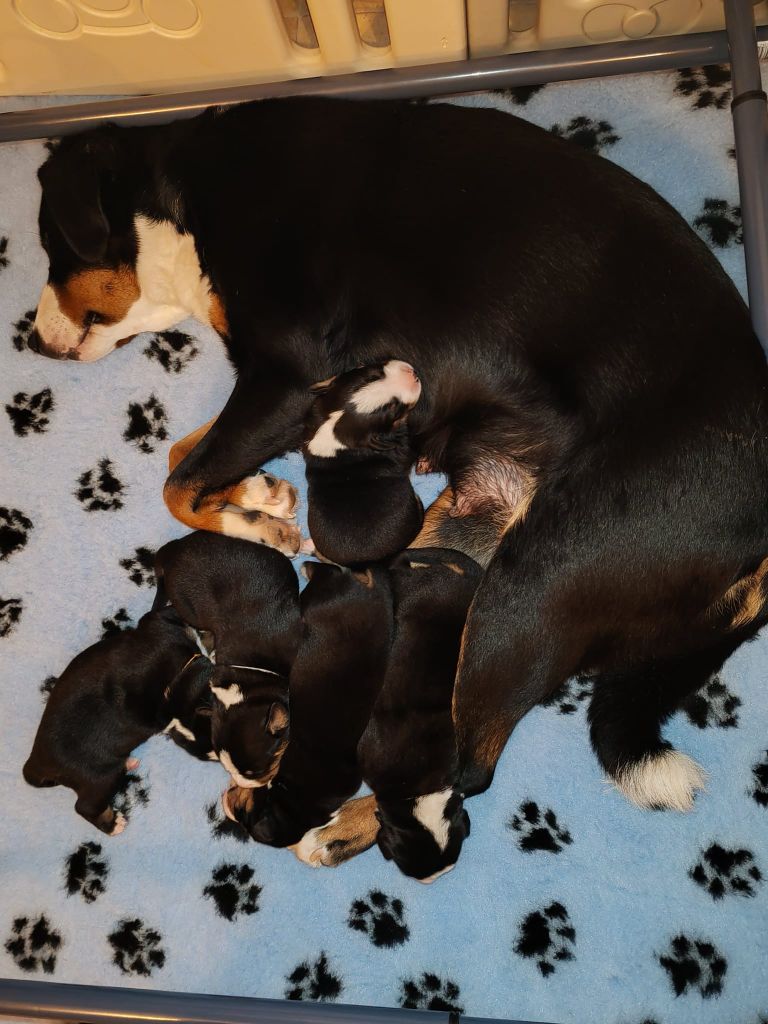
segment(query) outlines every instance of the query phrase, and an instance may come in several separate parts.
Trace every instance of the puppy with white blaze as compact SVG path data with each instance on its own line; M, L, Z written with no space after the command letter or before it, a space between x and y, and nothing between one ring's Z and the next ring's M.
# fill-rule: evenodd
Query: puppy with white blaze
M380 364L360 367L316 384L310 389L316 396L306 422L306 438L303 448L308 486L308 523L311 537L318 554L341 565L379 561L403 550L418 533L423 517L423 507L410 482L410 471L415 459L407 427L407 417L421 396L421 383L411 364L393 359Z

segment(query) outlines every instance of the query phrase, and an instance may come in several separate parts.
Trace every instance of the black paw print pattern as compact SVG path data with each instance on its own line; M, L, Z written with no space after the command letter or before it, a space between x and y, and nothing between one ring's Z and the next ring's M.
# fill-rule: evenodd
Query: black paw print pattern
M135 444L140 451L151 455L156 449L157 443L164 441L168 438L167 423L167 412L153 393L144 403L131 402L127 409L128 424L122 438L128 442Z
M126 772L123 776L118 790L112 802L112 806L117 813L122 813L127 822L130 818L133 811L139 806L145 806L149 803L150 787L136 772Z
M511 100L518 106L525 106L533 96L540 92L545 86L541 84L498 89L493 91Z
M21 352L28 348L28 340L33 328L37 310L33 309L27 311L20 319L13 324L12 344L15 350Z
M693 227L710 245L719 248L727 248L733 245L739 245L743 243L743 233L741 213L740 207L729 204L725 199L707 198L703 202L702 211L693 221Z
M517 833L517 842L520 849L525 852L542 851L560 853L565 846L572 844L572 838L568 830L560 826L554 811L548 808L542 812L537 803L531 800L521 804L517 813L507 822L507 828Z
M162 969L166 960L166 954L161 945L162 938L159 932L147 926L139 919L123 919L117 923L114 931L107 937L113 951L113 962L123 974L132 974L146 977L151 975L155 969Z
M620 141L620 137L609 123L603 120L597 121L585 116L573 117L565 127L558 124L553 125L550 129L551 133L574 143L593 152L598 153Z
M5 943L5 948L19 968L28 973L33 973L39 970L47 974L52 974L55 969L57 955L62 943L60 934L53 928L45 915L42 915L35 920L25 916L16 918L13 922L11 934Z
M86 903L92 903L106 891L106 880L109 872L108 863L102 856L102 846L98 843L90 841L81 844L75 851L66 858L64 871L67 896L80 895Z
M751 791L751 795L758 805L768 809L768 751L766 751L763 760L755 764L752 768L752 773L754 780L754 787Z
M10 419L15 435L22 437L27 436L30 432L39 434L44 433L49 425L48 413L53 409L54 403L51 388L45 388L39 392L31 395L25 392L19 392L14 395L12 404L6 404L5 409Z
M140 587L154 587L156 583L154 571L154 565L155 551L149 548L142 546L136 548L133 556L120 560L121 567L125 569L131 582Z
M113 616L104 618L101 623L102 631L101 638L104 639L121 631L127 630L133 626L133 623L125 608L119 608Z
M21 510L4 507L0 507L0 561L6 560L12 555L26 546L30 532L33 528L33 523Z
M455 982L449 979L444 980L430 972L425 972L417 979L407 979L403 981L400 1002L401 1007L409 1009L419 1009L440 1011L461 1014L465 1011L459 1002L460 996L460 988Z
M714 842L706 849L702 851L701 858L689 873L691 878L711 895L714 900L722 899L728 893L752 897L755 893L756 887L762 880L762 875L754 860L754 855L747 849L729 850Z
M354 900L351 906L348 921L349 927L367 934L373 946L390 948L408 941L410 931L404 919L404 908L401 899L390 897L378 890L370 890L366 898Z
M44 680L39 686L39 690L43 698L46 703L57 681L58 677L51 675Z
M180 331L172 330L155 334L144 350L144 355L151 360L156 360L167 373L180 373L188 363L192 361L198 354L198 350L192 337Z
M569 680L541 704L546 707L554 707L559 714L574 714L581 704L589 701L593 692L593 681L585 678L574 678Z
M678 71L675 93L692 99L691 109L724 109L728 102L731 92L731 80L728 65L721 64L690 68L685 68Z
M3 235L0 239L0 270L4 270L9 266L8 247L8 237Z
M721 994L727 969L727 962L711 942L690 938L681 933L671 941L668 953L659 957L660 964L667 972L676 996L684 995L689 989L698 991L702 997L709 998Z
M75 492L76 497L87 511L116 511L123 507L122 495L125 489L123 485L113 472L114 467L110 459L104 458L99 461L97 466L82 473L78 479L78 488Z
M700 690L688 698L684 704L684 710L691 723L702 729L710 727L733 728L738 726L738 709L742 703L740 699L730 691L720 677L716 676Z
M333 1001L337 999L341 993L343 987L341 979L330 970L326 954L322 951L314 963L304 962L298 965L286 978L287 986L285 990L285 998L290 1000Z
M253 882L254 869L245 864L224 863L213 870L210 883L203 889L203 896L214 901L218 914L228 920L233 922L239 915L251 915L259 911L258 901L262 888Z
M545 908L529 913L521 923L514 951L522 957L534 959L541 974L546 977L554 973L558 964L575 959L574 955L576 932L570 921L567 910L562 903L555 901Z
M23 610L23 603L21 598L0 598L0 638L10 635L14 630L20 621Z
M219 839L230 837L244 844L249 842L250 837L246 830L238 823L226 817L221 810L219 801L215 801L206 806L206 816L209 823L212 838Z

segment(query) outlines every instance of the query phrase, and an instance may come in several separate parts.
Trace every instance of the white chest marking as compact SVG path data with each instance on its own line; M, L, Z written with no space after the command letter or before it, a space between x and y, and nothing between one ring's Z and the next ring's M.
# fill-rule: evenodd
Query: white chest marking
M417 798L414 805L413 814L415 818L434 838L441 852L445 850L449 839L449 823L444 816L445 807L452 794L452 789L448 788L442 791L429 794Z
M227 708L237 705L243 702L244 698L243 692L237 684L233 683L226 687L210 686L211 691L223 705Z
M166 735L171 731L174 730L191 742L195 742L196 738L193 732L182 724L176 717L169 722L167 727L163 730Z
M331 458L338 452L348 448L336 437L334 429L336 424L342 415L344 410L338 410L330 414L307 445L308 450L313 456Z

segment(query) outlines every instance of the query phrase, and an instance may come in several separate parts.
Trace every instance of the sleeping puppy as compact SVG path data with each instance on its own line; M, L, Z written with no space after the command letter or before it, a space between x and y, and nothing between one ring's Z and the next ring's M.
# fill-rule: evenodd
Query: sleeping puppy
M469 556L449 549L425 548L404 551L389 566L395 613L395 636L385 680L357 750L363 777L375 794L380 825L377 841L382 853L406 874L428 883L454 866L469 830L469 820L456 787L457 753L451 709L454 681L466 616L483 571Z
M205 760L218 760L218 756L213 748L212 733L212 721L214 698L210 687L213 665L203 653L197 653L164 691L164 706L170 720L163 730L177 744L193 756Z
M202 661L195 642L173 608L167 608L145 614L134 629L123 630L97 642L75 657L55 684L43 714L30 755L22 770L26 782L37 787L64 785L77 792L76 811L107 835L117 835L125 826L125 818L111 806L127 769L136 767L137 762L129 758L131 751L156 733L166 729L174 716L180 729L194 736L195 720L178 705L169 706L164 697L164 688L174 690L177 678L195 661Z
M214 698L211 728L212 750L237 784L245 788L265 786L274 778L289 737L288 675L297 650L300 633L298 580L289 560L278 551L246 541L206 532L197 532L166 544L157 552L155 563L159 594L168 599L184 621L197 630L214 634L216 665L210 673L210 690Z
M358 368L312 386L317 397L307 418L303 450L308 484L308 519L310 535L317 551L327 560L345 565L378 561L403 550L418 532L423 518L423 508L410 483L409 474L414 458L405 420L420 396L421 385L412 366L397 359L386 363Z
M265 801L258 800L253 790L231 788L223 797L225 814L241 823L257 841L280 847L294 845L311 828L323 824L359 788L362 778L355 753L384 677L393 633L392 599L387 570L376 565L356 572L331 564L305 563L303 570L309 581L301 596L303 639L290 675L291 711L291 740Z

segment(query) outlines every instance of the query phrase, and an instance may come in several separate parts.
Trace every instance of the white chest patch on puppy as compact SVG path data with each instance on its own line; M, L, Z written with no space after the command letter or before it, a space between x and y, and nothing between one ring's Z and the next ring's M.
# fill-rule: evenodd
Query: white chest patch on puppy
M331 413L323 423L309 442L307 448L310 454L319 457L331 458L339 451L346 450L346 446L335 436L335 426L343 413L343 409Z
M173 730L177 732L189 741L194 742L196 738L193 732L182 724L176 717L169 722L167 727L163 730L166 735Z
M211 691L227 709L243 702L244 698L243 692L238 685L233 683L226 687L211 686Z
M452 794L452 789L448 788L444 790L419 797L415 800L413 812L414 817L433 837L442 853L445 849L449 839L449 824L444 815L445 807Z
M219 751L219 761L237 785L242 788L258 788L264 784L256 780L244 777L235 767L231 757L227 750L223 749Z

